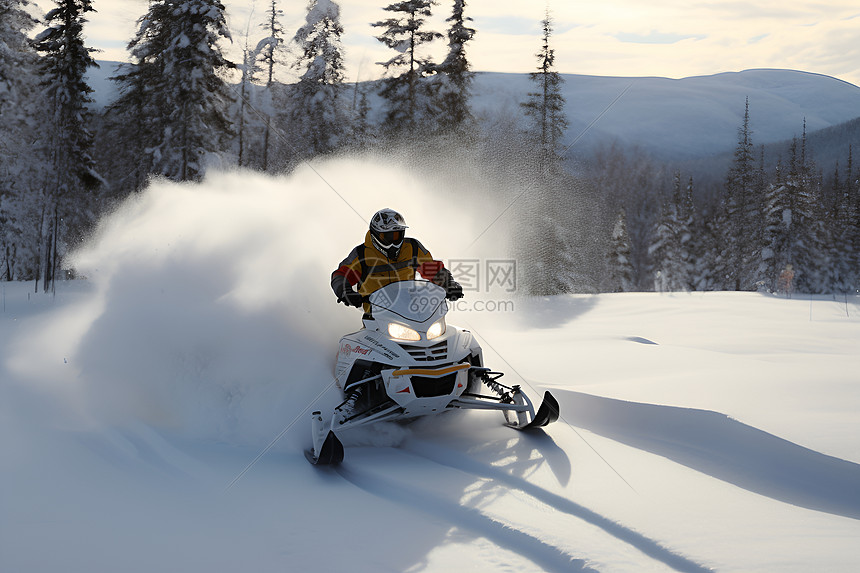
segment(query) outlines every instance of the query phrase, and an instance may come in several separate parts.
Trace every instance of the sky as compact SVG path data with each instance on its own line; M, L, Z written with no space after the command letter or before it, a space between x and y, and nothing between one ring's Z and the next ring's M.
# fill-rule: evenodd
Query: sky
M466 11L478 33L466 49L475 71L524 73L535 69L541 34L540 23L548 7L555 24L551 44L556 52L556 68L561 73L631 77L652 76L678 78L757 68L783 68L825 74L860 86L860 5L850 0L799 1L795 0L718 1L654 0L604 0L600 2L561 0L467 0ZM376 63L389 59L393 54L374 37L380 30L370 25L389 15L383 9L392 0L352 0L340 2L349 80L380 78L384 69ZM97 60L127 60L126 44L136 30L136 20L146 12L147 0L92 0L97 13L91 14L85 32L89 46L102 50ZM247 33L252 46L265 34L259 27L270 0L224 0L234 45L224 50L236 62ZM290 35L304 22L306 0L279 0L283 27ZM443 0L434 8L433 29L445 33L451 2ZM53 0L36 0L43 9L52 7ZM435 48L440 58L446 46L440 40Z

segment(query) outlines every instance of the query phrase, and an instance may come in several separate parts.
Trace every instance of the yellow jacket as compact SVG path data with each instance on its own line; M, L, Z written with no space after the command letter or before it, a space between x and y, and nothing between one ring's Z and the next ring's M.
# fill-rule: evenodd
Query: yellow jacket
M442 262L434 261L429 251L415 238L405 238L396 261L391 261L383 254L375 248L372 242L370 231L368 231L363 244L356 246L331 275L332 290L340 297L344 279L352 286L358 285L358 291L362 296L366 296L379 289L393 282L415 279L416 268L424 279L433 280L443 268ZM365 303L365 312L369 311L369 305Z

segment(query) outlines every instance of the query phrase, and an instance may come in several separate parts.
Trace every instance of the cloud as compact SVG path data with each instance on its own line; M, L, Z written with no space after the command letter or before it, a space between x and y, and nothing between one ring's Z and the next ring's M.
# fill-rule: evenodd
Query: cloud
M556 53L556 65L560 72L615 76L651 75L676 78L758 67L799 69L831 75L860 85L860 66L853 44L860 44L860 29L856 24L859 14L854 0L821 0L811 3L764 0L757 2L702 0L689 3L678 0L607 0L597 3L583 4L554 0L548 5L555 24L551 44ZM466 11L478 33L467 49L475 71L527 73L534 68L546 3L517 0L468 0ZM388 16L379 0L340 0L348 75L365 80L380 77L384 70L373 62L388 60L390 52L373 37L380 32L370 24ZM125 60L129 56L123 47L136 31L135 20L146 13L147 0L114 0L98 3L84 31L89 45L103 50L97 57L103 60ZM265 0L225 0L228 20L234 33L234 43L223 47L228 58L239 62L242 35L247 28L252 36L264 32L257 27L269 3ZM304 22L305 2L283 4L282 24L287 38ZM445 33L451 6L439 3L428 23L433 30ZM433 58L443 59L447 41L441 39L431 48ZM53 8L53 0L35 0L40 9Z
M690 39L701 40L707 38L707 35L700 34L694 35L683 35L671 33L667 33L659 32L655 30L651 30L648 34L624 33L613 34L615 38L622 42L627 43L652 44L674 44L684 40Z
M482 32L509 35L537 35L541 33L541 26L538 20L528 18L513 16L484 16L475 19L474 26Z

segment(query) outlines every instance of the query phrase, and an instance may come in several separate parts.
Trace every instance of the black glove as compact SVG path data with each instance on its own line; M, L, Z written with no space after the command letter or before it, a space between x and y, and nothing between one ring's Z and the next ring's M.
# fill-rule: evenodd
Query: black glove
M361 307L363 303L363 299L362 295L351 288L346 288L341 294L337 300L348 306Z
M464 297L462 286L453 279L453 276L448 269L441 268L434 278L432 282L442 287L446 290L446 298L452 302Z
M464 297L463 289L461 285L455 281L450 280L447 286L446 293L446 297L448 300L455 301L460 299Z

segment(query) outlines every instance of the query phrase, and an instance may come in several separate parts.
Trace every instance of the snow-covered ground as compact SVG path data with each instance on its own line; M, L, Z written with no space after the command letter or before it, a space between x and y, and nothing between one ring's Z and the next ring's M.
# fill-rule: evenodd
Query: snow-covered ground
M748 293L632 294L513 299L506 312L482 312L466 304L448 320L473 331L484 347L486 362L535 397L550 388L559 400L563 418L540 435L523 435L502 426L498 412L451 413L405 426L391 425L347 436L346 462L338 468L310 467L301 452L310 440L308 411L337 403L330 373L338 337L358 323L357 311L336 305L327 283L330 270L365 235L363 217L386 205L403 211L415 235L443 260L504 258L506 215L467 254L463 250L503 205L440 202L431 182L371 161L336 161L303 168L286 180L245 173L214 175L201 185L156 184L105 221L98 235L75 258L84 280L58 283L56 295L34 294L32 283L0 283L0 570L20 572L417 571L857 571L860 559L860 297L785 298ZM466 301L501 299L506 292L468 293ZM411 190L392 197L390 189Z

